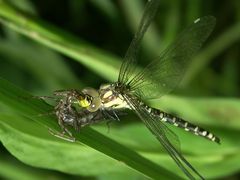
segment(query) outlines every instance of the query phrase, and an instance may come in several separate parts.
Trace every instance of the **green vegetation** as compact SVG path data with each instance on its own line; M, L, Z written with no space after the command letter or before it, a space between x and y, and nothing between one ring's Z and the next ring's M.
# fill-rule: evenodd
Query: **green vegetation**
M124 0L115 2L107 0L103 1L68 1L64 2L50 1L46 2L25 0L13 1L0 1L1 40L0 45L0 139L2 143L0 163L0 177L11 179L81 179L146 179L146 176L157 179L176 179L180 176L185 177L168 155L162 149L159 143L137 118L130 116L124 117L122 121L112 123L109 134L105 124L85 128L80 132L73 132L77 139L76 143L67 142L52 136L48 132L48 128L60 131L55 116L43 115L52 111L52 106L40 100L31 98L32 95L50 95L55 90L91 86L96 88L102 83L116 80L121 60L135 30L144 5L143 1L130 1ZM139 67L150 59L155 57L168 43L172 42L184 27L198 17L211 14L217 18L217 25L209 40L190 65L185 78L179 87L174 93L149 102L153 106L175 114L203 127L218 135L222 141L221 145L214 144L202 138L195 136L173 127L181 142L181 148L184 155L204 177L214 179L233 177L237 178L240 168L240 143L239 139L240 127L240 102L238 98L240 94L239 75L240 3L236 0L227 3L216 1L186 1L181 3L175 0L161 2L159 12L154 23L144 40L142 51L139 57L141 61Z

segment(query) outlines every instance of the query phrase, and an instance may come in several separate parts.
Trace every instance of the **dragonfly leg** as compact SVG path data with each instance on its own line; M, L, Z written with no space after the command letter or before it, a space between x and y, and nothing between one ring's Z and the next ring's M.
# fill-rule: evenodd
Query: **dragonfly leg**
M55 93L52 93L56 96L60 96L68 98L66 99L70 99L74 97L75 97L75 98L79 96L80 94L77 90L73 89L69 89L71 90L58 90L53 92Z
M63 121L61 120L63 119L59 119L58 122L58 123L62 129L64 134L66 133L70 136L72 137L72 133L66 128Z
M76 141L75 140L75 139L70 131L66 128L62 119L62 118L59 117L58 119L58 123L62 130L61 134L60 132L53 131L52 129L49 129L49 133L56 137L72 142ZM65 135L66 134L68 135Z
M60 132L62 133L52 130L50 127L48 130L50 134L56 137L67 141L74 142L75 142L75 138L72 136L67 136L65 135L65 131Z
M76 131L80 132L81 126L81 124L79 124L78 120L76 120L73 122L73 126Z
M54 115L56 113L53 111L50 112L37 114L36 116L38 117L47 116Z
M107 133L110 133L110 123L112 123L112 120L108 120L106 123L107 127L108 128Z

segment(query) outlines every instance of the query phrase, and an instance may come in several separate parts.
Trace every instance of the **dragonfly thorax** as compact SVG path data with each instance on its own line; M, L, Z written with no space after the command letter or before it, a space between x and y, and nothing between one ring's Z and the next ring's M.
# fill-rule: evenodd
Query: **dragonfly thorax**
M102 101L102 107L108 109L120 109L129 108L129 107L127 103L124 99L122 95L119 91L116 90L117 86L117 84L103 84L105 85L101 85L99 91L100 97Z

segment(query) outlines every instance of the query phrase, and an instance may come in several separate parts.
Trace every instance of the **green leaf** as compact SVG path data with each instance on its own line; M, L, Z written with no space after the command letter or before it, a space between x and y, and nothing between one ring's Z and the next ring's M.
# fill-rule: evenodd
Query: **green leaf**
M60 56L51 50L37 44L33 42L26 43L26 39L20 38L6 38L0 40L0 53L7 57L10 62L15 64L22 69L26 70L29 73L31 73L32 77L35 77L37 81L44 85L45 88L49 90L60 89L68 87L73 87L78 88L81 83L74 75Z
M38 19L28 17L15 9L4 1L0 1L0 22L12 29L34 40L43 44L48 47L58 51L80 62L84 65L100 75L106 79L112 81L116 79L118 74L117 73L120 66L120 62L117 57L94 47L67 33L49 24Z
M133 35L136 30L140 21L140 18L142 14L143 10L143 3L140 2L142 1L134 1L122 0L121 2L121 6L122 6L124 11L123 11L126 17L126 21L128 24L128 26L132 29ZM151 25L147 31L143 39L142 46L143 46L143 50L147 51L153 57L160 54L159 53L159 52L162 48L163 44L159 43L161 42L161 38L160 38L156 28L154 25Z
M39 117L38 114L51 111L52 107L39 100L28 98L29 94L1 79L0 82L0 101L12 109L12 115L0 113L0 138L6 148L15 156L22 161L33 166L44 167L50 169L54 169L73 174L90 175L100 175L104 177L107 173L131 174L135 176L128 166L150 177L155 178L157 177L170 178L171 174L161 168L163 167L184 177L182 173L176 165L168 155L160 149L159 143L143 125L138 123L121 127L119 123L116 128L112 127L109 135L105 126L94 126L95 130L88 128L83 128L80 133L74 133L78 141L74 143L67 142L51 136L48 132L48 128L59 130L58 125L54 117L43 116ZM210 116L208 121L200 121L203 127L210 130L216 134L221 138L222 142L220 146L201 138L176 128L174 130L180 138L184 156L206 177L210 178L214 178L236 172L240 169L239 163L240 157L240 144L237 138L239 133L238 129L233 130L232 125L228 126L224 126L213 120L215 118ZM157 104L164 109L168 109L181 111L183 106L187 107L186 114L190 113L189 117L195 117L196 121L200 117L204 117L204 111L196 112L199 104L209 103L213 107L235 107L235 110L239 112L239 102L232 100L202 100L186 99L174 97L162 98L162 103ZM223 168L222 164L228 164L228 168ZM141 154L141 156L130 149L132 149ZM151 102L153 106L157 101ZM236 120L236 125L240 122ZM228 119L227 114L224 118ZM99 130L102 134L98 133ZM159 167L155 163L160 165Z
M87 157L91 156L92 157L98 156L100 157L95 159L111 168L122 170L127 167L119 168L115 166L124 166L126 165L152 178L162 177L167 179L172 178L177 178L173 174L147 159L144 158L137 153L109 138L89 128L85 128L79 133L73 132L77 140L77 143L71 143L57 139L49 135L47 128L50 128L59 131L59 128L54 117L43 116L39 117L38 114L45 113L51 111L52 107L41 101L36 99L31 99L31 96L26 92L14 86L2 79L0 79L0 98L2 103L12 108L13 112L11 116L7 116L1 115L0 124L1 122L1 140L8 150L20 159L25 162L35 166L51 168L74 174L82 174L83 170L79 166L86 166ZM99 168L90 167L88 172L92 173L97 171L102 172ZM95 165L96 161L89 165ZM101 154L101 153L110 156L108 157ZM35 156L30 156L30 154L35 154ZM82 146L84 144L90 147ZM110 157L116 160L110 160ZM86 158L81 161L82 157Z
M136 172L131 169L134 169L150 177L158 179L180 179L161 167L164 167L170 171L185 177L169 156L165 152L161 151L159 143L145 127L141 123L128 124L122 127L119 122L116 127L111 128L110 134L106 133L106 127L96 126L93 129L89 128L85 128L78 134L74 133L78 140L76 143L70 143L55 138L48 133L48 127L56 130L60 130L55 117L43 116L39 117L38 114L44 113L52 111L52 107L39 100L29 98L29 94L1 79L0 80L0 99L1 111L6 113L0 113L0 139L8 150L15 156L22 161L33 166L57 170L72 174L91 175L100 175L100 178L117 178L116 173L128 177L143 177L142 174ZM208 179L213 178L218 178L238 172L240 168L240 160L239 127L240 103L238 99L222 98L182 98L171 96L167 96L159 100L151 101L150 104L171 113L176 114L183 118L201 126L209 130L219 136L223 143L219 146L208 141L176 128L172 127L179 137L181 141L181 145L183 154L196 169ZM118 68L120 64L117 58L86 43L53 26L34 18L28 16L8 5L5 1L0 1L0 21L7 26L14 30L78 61L108 80L115 80L117 76ZM187 84L201 68L209 62L214 57L228 47L239 38L239 23L234 25L227 31L221 35L200 53L196 58L189 70L189 75L185 82ZM57 70L56 77L63 78ZM44 81L44 75L39 73ZM3 104L7 107L2 108ZM124 120L120 123L125 124ZM128 116L128 121L131 120ZM172 29L173 32L177 31Z
M44 170L31 167L24 164L17 160L12 156L8 155L5 154L1 154L0 161L0 177L3 179L13 179L36 180L49 179L51 176L51 179L60 179L58 180L65 179L60 175L58 175L54 172L52 172L48 170ZM1 133L1 129L0 131Z
M235 24L234 24L223 33L220 35L212 42L206 47L195 57L194 58L190 66L190 67L186 73L186 77L183 80L182 84L185 85L189 83L196 75L198 73L206 66L218 55L240 39L240 24L239 22Z

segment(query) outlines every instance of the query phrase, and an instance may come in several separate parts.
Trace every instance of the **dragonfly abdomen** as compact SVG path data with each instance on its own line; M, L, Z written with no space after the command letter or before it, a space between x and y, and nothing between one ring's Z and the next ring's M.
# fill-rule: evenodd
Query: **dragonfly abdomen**
M166 122L175 126L183 129L186 131L188 131L196 135L201 136L209 140L213 141L217 143L220 143L220 139L213 134L206 130L200 127L190 123L180 118L167 113L158 109L152 108L146 105L145 104L145 109L154 116L156 117L157 116L162 122Z

